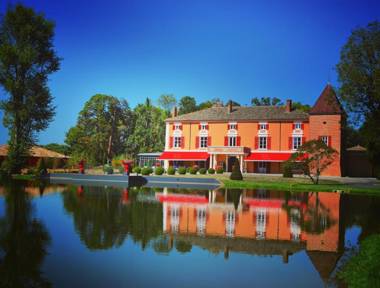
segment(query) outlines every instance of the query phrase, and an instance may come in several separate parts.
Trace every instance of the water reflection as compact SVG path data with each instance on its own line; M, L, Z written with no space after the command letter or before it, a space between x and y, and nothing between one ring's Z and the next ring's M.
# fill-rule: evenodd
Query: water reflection
M41 266L47 253L47 248L50 243L50 236L44 225L34 216L33 206L30 199L30 195L26 193L24 187L19 185L11 184L1 188L1 192L5 197L5 209L4 217L0 218L0 287L51 287L50 281L45 277L41 271Z

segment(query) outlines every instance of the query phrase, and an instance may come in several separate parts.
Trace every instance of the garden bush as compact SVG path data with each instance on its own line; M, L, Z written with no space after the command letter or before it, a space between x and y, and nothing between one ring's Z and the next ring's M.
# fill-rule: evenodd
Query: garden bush
M293 176L292 166L291 163L287 163L285 162L283 166L283 177L286 178L292 178Z
M211 168L208 169L208 174L215 174L215 169Z
M150 167L145 167L141 169L141 174L144 175L149 175L153 173L153 169Z
M107 165L104 165L103 169L104 173L109 175L112 174L113 174L114 170L113 172L113 167L111 165L105 164Z
M188 170L184 167L179 167L178 169L178 173L182 175L185 175L187 171Z
M243 180L243 177L241 172L240 169L239 161L235 161L235 163L232 168L232 171L230 177L231 180Z
M223 174L224 170L223 167L219 166L218 168L217 166L216 173L219 174Z
M155 175L162 175L165 171L163 167L156 167L154 173L155 171Z
M200 168L199 171L200 174L206 174L207 170L206 168Z
M170 175L175 175L175 168L171 166L167 169L167 174Z
M137 166L133 168L132 171L133 173L140 174L142 169L140 168L142 167Z
M196 167L192 167L189 169L189 173L193 175L197 174L198 169Z
M117 168L120 174L124 174L125 170L124 172L124 167L122 166L120 166Z

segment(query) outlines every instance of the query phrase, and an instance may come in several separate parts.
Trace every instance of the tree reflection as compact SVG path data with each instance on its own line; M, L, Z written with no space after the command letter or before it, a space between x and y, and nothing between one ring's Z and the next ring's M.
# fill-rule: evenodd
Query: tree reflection
M47 247L50 242L50 237L43 224L33 217L33 207L30 198L25 192L25 187L18 184L10 183L5 188L6 193L5 200L6 206L5 215L0 221L0 287L51 287L50 282L45 278L40 270L44 259L47 253Z
M162 230L162 208L159 203L150 203L135 201L136 197L139 192L135 189L128 191L128 201L125 201L125 196L120 188L88 187L83 188L79 194L75 187L70 187L63 195L64 207L69 213L73 215L75 227L81 239L89 249L107 249L113 247L119 247L125 240L128 235L128 233L135 242L141 242L143 250L150 240L161 234ZM151 193L146 191L142 191L139 193Z

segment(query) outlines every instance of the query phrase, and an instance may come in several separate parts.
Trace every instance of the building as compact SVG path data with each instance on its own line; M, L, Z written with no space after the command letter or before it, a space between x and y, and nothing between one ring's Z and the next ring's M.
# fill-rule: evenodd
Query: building
M345 160L345 166L346 168L345 175L351 177L374 177L374 168L370 161L367 153L367 149L359 145L352 147L346 149Z
M152 153L139 153L137 156L138 167L149 167L158 166L156 165L162 166L162 160L160 160L158 159L162 153L160 152L156 152Z
M27 164L25 164L29 167L36 166L38 162L38 160L42 158L45 159L50 159L54 162L54 159L59 159L62 165L67 161L69 157L67 156L54 151L49 150L45 148L37 146L33 146L30 150L30 152L28 156L27 157ZM8 152L8 145L4 144L5 145L0 145L0 164L4 161L7 156Z
M324 89L309 113L293 109L291 100L287 100L286 106L264 106L248 107L232 106L231 102L225 107L217 105L210 108L182 115L177 115L177 108L173 109L172 117L166 120L165 149L159 159L164 161L164 167L175 166L173 167L198 165L199 167L214 168L221 166L227 171L231 171L233 163L238 159L242 171L253 173L281 173L282 165L298 147L307 140L320 139L338 151L340 157L324 171L323 175L342 176L341 162L342 130L342 124L344 120L344 112L331 85L329 83Z

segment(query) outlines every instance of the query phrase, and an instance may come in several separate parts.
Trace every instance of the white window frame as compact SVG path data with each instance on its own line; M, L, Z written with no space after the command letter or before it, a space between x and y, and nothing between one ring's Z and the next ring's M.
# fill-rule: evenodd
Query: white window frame
M266 229L266 217L267 213L266 209L260 208L256 210L256 239L259 240L263 240L265 239Z
M226 236L228 237L232 237L234 236L235 228L235 212L233 211L227 211L226 216L225 222L226 232Z
M236 147L237 145L237 136L228 136L228 146L231 147Z
M171 227L171 231L174 232L178 232L179 228L180 212L180 207L178 206L172 206L170 212L171 220L170 218Z
M259 136L259 140L258 147L259 150L267 150L268 145L268 141L267 136Z
M179 128L183 125L180 123L174 123L174 130L182 130Z
M206 208L198 208L197 210L196 208L197 222L197 233L200 235L204 235L206 230L206 226L207 214Z
M300 136L293 136L292 139L292 148L293 150L297 150L302 144L302 137Z
M207 148L208 146L208 136L200 136L199 139L199 147L202 148Z
M237 123L235 122L231 122L227 125L229 125L229 130L237 130Z
M207 125L209 124L205 123L200 123L201 130L207 130Z
M302 123L300 122L295 122L294 125L295 129L303 130L302 129Z
M173 147L176 148L180 148L182 147L181 143L182 145L181 141L182 143L182 137L178 136L174 136L173 139Z
M259 130L267 130L268 128L268 123L264 122L260 123L259 124Z
M329 143L329 136L321 136L320 138L322 142L324 142L328 147Z

